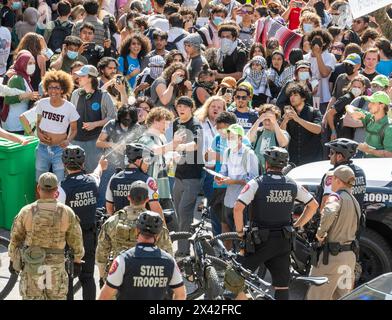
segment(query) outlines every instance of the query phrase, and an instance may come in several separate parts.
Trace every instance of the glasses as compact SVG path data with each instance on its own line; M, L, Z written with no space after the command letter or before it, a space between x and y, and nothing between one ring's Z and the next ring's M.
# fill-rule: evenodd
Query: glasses
M49 85L48 90L61 90L61 87L55 86L50 86Z
M235 98L239 100L244 100L244 101L248 99L248 96L242 96L236 95Z

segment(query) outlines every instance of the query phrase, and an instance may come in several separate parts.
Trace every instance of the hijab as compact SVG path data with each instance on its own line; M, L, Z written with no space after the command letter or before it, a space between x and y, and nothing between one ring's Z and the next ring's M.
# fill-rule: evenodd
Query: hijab
M33 91L33 89L31 85L31 81L30 77L27 73L27 67L29 60L33 57L30 52L26 51L18 54L17 58L14 63L13 68L15 70L16 74L24 78L28 84L31 90Z

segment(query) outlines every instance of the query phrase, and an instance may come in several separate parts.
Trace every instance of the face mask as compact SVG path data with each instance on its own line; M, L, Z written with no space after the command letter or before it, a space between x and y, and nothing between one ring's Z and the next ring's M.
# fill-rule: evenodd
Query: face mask
M352 75L354 72L354 66L346 63L345 65L344 63L345 69L345 73L348 75Z
M342 57L342 54L334 54L335 57L337 61L340 61Z
M260 80L262 76L262 70L250 70L250 74L249 72L250 77L254 79L255 80Z
M157 79L163 71L163 68L161 67L150 67L150 75L153 79Z
M233 43L233 41L229 39L224 38L220 40L221 44L221 50L224 54L228 54L229 53Z
M21 9L22 5L21 2L14 2L12 5L12 9L14 10L18 10Z
M120 122L123 126L128 127L129 127L131 123L131 119L123 118L125 119L121 119Z
M354 96L355 97L356 97L360 96L362 92L361 89L357 88L353 88L352 87L351 92Z
M220 17L214 17L213 20L213 24L216 26L218 26L223 23L224 19Z
M304 23L303 25L303 29L305 33L309 33L313 31L313 25L311 24Z
M78 52L72 51L67 51L67 55L69 59L73 60L77 58L78 54Z
M45 48L47 49L43 51L42 54L45 55L49 60L53 55L54 54L53 51L49 48Z
M182 77L177 77L175 81L176 84L181 84L179 83L183 82L184 78Z
M26 69L26 72L28 75L32 75L35 71L36 67L35 64L30 64L32 65L28 65Z
M228 147L232 149L237 147L238 143L237 140L228 140Z
M310 75L309 72L299 72L298 75L299 80L301 81L305 81L310 79Z
M200 82L200 85L206 88L211 89L214 87L214 81L202 81L204 82Z

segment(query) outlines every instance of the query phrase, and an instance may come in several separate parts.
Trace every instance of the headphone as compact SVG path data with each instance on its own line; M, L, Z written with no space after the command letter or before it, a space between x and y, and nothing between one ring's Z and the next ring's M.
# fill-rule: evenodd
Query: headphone
M83 89L82 88L79 92L80 97L81 96L85 96L85 97L87 100L91 98L94 93L85 93L87 92Z

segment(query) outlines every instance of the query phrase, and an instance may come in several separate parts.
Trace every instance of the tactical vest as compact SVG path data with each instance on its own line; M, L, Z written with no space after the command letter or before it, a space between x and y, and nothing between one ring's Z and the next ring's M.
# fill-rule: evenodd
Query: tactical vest
M292 224L291 215L293 207L297 194L297 184L290 178L277 173L268 173L255 179L258 184L258 188L250 205L251 218L252 222L260 227L271 228L281 228Z
M102 120L102 98L103 94L101 90L96 90L92 95L83 93L80 90L76 107L80 117L77 122L77 132L75 140L80 141L89 141L94 139L98 137L103 127L98 127L94 129L89 131L82 129L83 122L94 122Z
M109 187L113 194L113 199L114 207L116 211L120 210L129 205L128 197L130 188L132 183L138 180L145 182L147 182L149 176L141 171L140 169L136 168L128 168L115 175L112 179Z
M361 168L357 166L352 163L348 163L350 164L346 164L353 170L355 177L355 184L352 190L352 193L354 197L355 197L359 204L362 211L363 207L364 198L366 191L366 177L364 172Z
M75 213L79 218L81 227L84 230L95 230L96 222L95 214L96 215L98 191L95 179L89 175L80 172L74 174L68 175L66 179L60 184L66 195L66 205L72 208Z
M56 210L51 210L43 209L37 202L31 206L32 213L31 232L27 231L28 236L26 240L26 245L32 247L38 247L52 249L64 249L65 243L65 234L69 225L64 221L65 213L65 208L58 204L57 205Z
M172 258L162 250L154 246L146 244L139 245L124 253L125 269L123 281L119 289L118 300L162 300L164 297L174 271L175 264ZM144 248L150 249L146 252Z
M112 248L113 256L115 257L124 250L128 250L136 246L137 233L136 226L136 221L139 213L143 211L143 209L139 209L141 210L133 211L136 217L128 218L128 213L124 210L120 210L118 213L119 219L114 231L114 239L112 239L113 244Z

